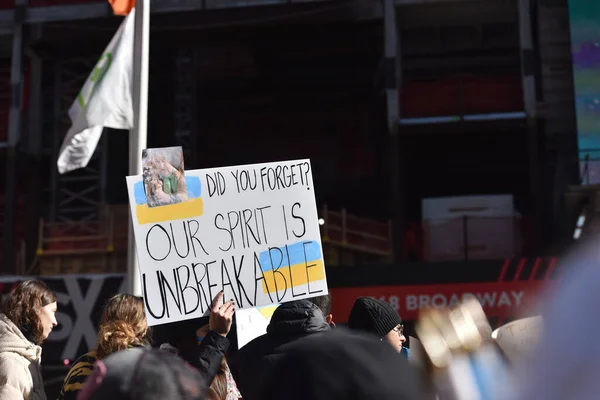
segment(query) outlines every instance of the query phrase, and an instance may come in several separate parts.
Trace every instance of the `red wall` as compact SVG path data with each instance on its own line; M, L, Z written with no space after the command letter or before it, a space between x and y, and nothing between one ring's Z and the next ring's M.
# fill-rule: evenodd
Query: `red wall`
M332 299L332 312L336 322L346 322L354 301L357 297L366 296L373 297L387 302L398 311L403 320L412 321L418 319L419 311L429 308L440 308L457 305L462 302L463 297L472 295L478 298L484 307L486 314L489 318L501 318L508 319L517 318L521 315L526 315L528 310L535 304L538 292L543 285L544 281L518 281L516 282L494 282L418 285L376 286L368 287L340 288L330 288Z
M413 82L407 82L401 94L402 114L403 118L411 118L473 114L496 113L520 111L524 110L521 79L520 75L491 75L489 76L455 76L433 81Z
M96 3L103 0L29 0L29 7L41 7L61 5L78 4L92 3ZM0 0L0 9L9 9L14 7L14 0Z

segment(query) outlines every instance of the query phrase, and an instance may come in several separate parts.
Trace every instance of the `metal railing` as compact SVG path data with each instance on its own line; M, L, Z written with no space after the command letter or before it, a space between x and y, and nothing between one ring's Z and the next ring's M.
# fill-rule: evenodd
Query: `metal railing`
M124 243L127 243L127 229L123 229L110 206L105 206L99 220L85 221L51 222L40 219L38 230L38 235L35 258L29 266L21 272L25 274L30 274L35 272L44 260L60 257L92 257L108 255L118 252L122 253L124 249Z
M347 213L346 209L343 209L339 212L329 210L326 205L321 209L320 216L322 220L321 230L323 243L338 246L353 251L371 254L387 258L391 256L392 252L391 229L392 225L390 220L385 222L365 218L361 218Z

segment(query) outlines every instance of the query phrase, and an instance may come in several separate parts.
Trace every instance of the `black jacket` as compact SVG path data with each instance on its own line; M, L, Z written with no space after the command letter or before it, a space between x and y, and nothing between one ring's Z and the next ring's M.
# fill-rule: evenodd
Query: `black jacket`
M412 366L388 344L372 336L339 328L330 333L310 336L297 342L278 363L275 369L264 385L264 392L261 396L261 400L328 400L341 399L364 400L424 400L420 394L418 376Z
M239 350L230 365L231 371L244 400L259 400L263 384L271 374L274 366L286 353L289 349L293 348L295 342L309 335L330 330L329 326L325 320L322 311L312 302L305 300L300 300L283 304L276 309L268 326L266 334L255 339Z
M230 343L228 339L213 331L209 331L199 346L197 343L196 330L209 322L207 318L201 318L199 319L181 321L160 326L162 328L157 332L160 339L160 349L173 353L179 356L199 371L205 379L207 386L210 386L220 367L223 358L229 347Z

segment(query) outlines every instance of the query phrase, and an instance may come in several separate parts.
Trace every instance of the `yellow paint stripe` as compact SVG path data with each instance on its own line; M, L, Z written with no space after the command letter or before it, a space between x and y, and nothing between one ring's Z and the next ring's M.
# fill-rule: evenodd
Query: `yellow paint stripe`
M276 288L282 290L287 286L288 290L291 286L292 282L294 287L307 284L309 281L312 282L320 281L325 279L325 272L324 265L322 260L317 260L315 261L310 261L307 263L295 264L291 266L291 280L290 277L290 267L282 267L275 273L272 271L267 271L263 273L265 281L262 281L263 291L265 294L277 292ZM312 267L307 269L306 265L307 264Z
M202 198L193 198L181 203L155 207L149 207L145 204L136 206L136 215L139 224L144 224L164 222L180 219L184 219L197 217L203 215L203 203Z
M271 305L273 306L269 306L261 307L258 309L261 314L267 319L270 319L277 308L279 306L275 305Z

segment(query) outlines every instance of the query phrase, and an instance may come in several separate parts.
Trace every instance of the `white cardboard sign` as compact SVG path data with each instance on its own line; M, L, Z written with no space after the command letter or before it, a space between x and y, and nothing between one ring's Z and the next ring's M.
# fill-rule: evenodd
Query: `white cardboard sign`
M535 348L538 343L541 334L543 319L539 316L534 316L513 321L498 328L492 333L492 337L497 343L512 363L517 362Z
M147 187L142 176L127 176L127 182L146 313L149 326L200 317L208 311L211 300L220 290L224 290L226 299L233 299L238 310L324 295L328 293L310 160L293 161L185 171L186 195L167 205L149 205L146 195Z
M273 315L273 314L279 305L275 303L274 305L252 308L236 311L236 328L238 344L238 350L256 338L267 333L267 328Z

